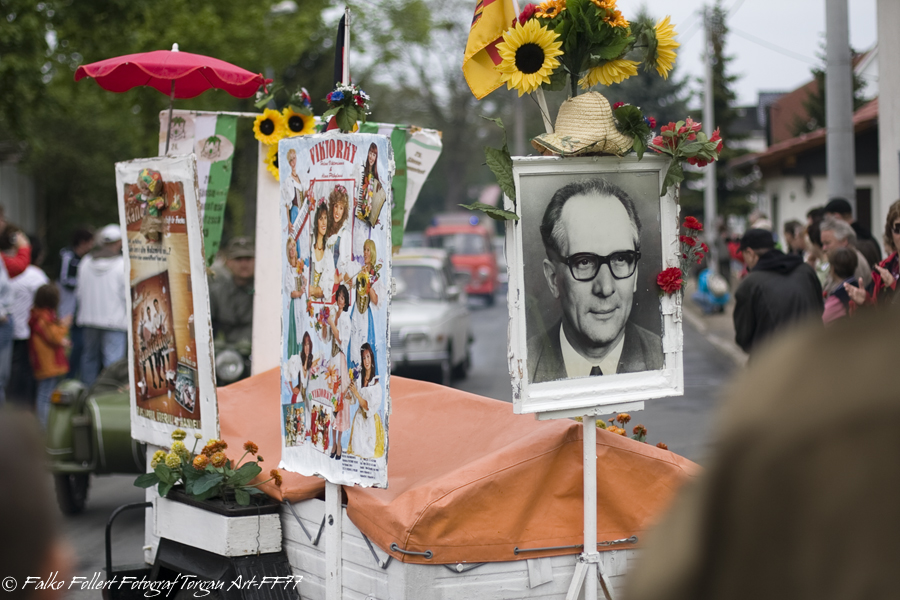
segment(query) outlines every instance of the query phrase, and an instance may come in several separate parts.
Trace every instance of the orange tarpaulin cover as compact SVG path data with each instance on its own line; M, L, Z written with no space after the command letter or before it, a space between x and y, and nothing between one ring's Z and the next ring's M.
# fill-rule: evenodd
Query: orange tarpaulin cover
M537 421L532 415L514 415L511 404L432 384L392 376L390 386L392 413L389 420L388 489L345 487L348 516L365 535L400 561L425 564L504 561L579 552L575 549L514 554L514 549L579 545L583 540L582 425L570 420ZM670 452L603 431L597 431L598 542L642 534L661 514L687 476L698 473L696 464ZM273 469L281 459L279 372L278 368L217 391L222 435L231 447L240 447L247 439L257 442L266 465ZM285 472L281 490L268 483L263 487L275 498L297 501L322 495L325 480ZM433 559L389 551L393 542L405 551L433 551Z

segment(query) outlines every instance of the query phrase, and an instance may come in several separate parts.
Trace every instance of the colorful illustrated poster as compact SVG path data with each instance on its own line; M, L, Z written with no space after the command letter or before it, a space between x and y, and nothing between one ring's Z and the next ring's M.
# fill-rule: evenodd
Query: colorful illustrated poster
M131 289L130 302L129 358L132 411L132 438L167 447L174 428L202 434L204 438L218 437L218 422L210 340L209 303L197 200L197 174L195 157L191 155L137 160L116 164L116 173L121 223L127 236L127 244L123 244Z
M391 288L391 224L393 161L390 138L380 134L316 134L282 140L279 145L282 235L282 384L281 388L283 447L281 467L307 475L319 475L336 484L387 487L388 422L390 412L389 389L388 322Z

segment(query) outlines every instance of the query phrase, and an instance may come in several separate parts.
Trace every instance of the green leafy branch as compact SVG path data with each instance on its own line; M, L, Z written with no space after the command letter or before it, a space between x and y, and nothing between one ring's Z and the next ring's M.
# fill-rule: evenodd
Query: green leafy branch
M486 163L494 174L503 193L515 204L516 200L516 193L512 170L512 161L508 147L506 131L501 119L482 116L482 118L493 122L502 129L504 142L502 148L484 147ZM516 220L520 218L513 212L479 202L466 205L461 203L462 207L472 211L482 211L494 220L504 221L509 220Z

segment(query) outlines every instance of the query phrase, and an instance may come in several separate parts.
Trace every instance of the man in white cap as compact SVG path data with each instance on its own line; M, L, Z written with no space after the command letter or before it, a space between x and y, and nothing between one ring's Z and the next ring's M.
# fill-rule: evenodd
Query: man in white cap
M79 266L76 293L78 307L77 324L83 328L84 344L81 367L83 383L88 386L94 381L101 370L124 357L126 353L128 320L127 307L127 296L128 290L124 257L122 253L122 233L119 225L109 224L97 233L97 249L82 260Z

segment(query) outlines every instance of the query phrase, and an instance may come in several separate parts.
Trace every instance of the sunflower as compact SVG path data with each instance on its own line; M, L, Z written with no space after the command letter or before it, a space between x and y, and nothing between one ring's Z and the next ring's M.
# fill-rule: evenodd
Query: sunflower
M278 153L278 145L276 144L268 147L267 154L265 160L266 167L269 172L272 173L276 180L280 180L279 176Z
M253 128L256 139L267 145L277 145L277 143L284 135L285 128L284 119L281 113L272 109L265 109L264 113L256 117Z
M547 0L541 3L539 7L535 10L534 16L541 18L550 19L554 18L566 9L566 0Z
M495 46L503 62L496 68L501 72L501 82L506 82L509 89L517 89L520 97L525 93L532 93L543 83L549 83L549 76L560 64L556 57L563 54L558 34L539 25L536 20L529 20L523 25L517 23L514 27L503 34L503 41Z
M314 117L293 111L289 106L283 110L282 114L285 125L285 136L292 137L314 133Z
M599 83L607 86L620 83L626 79L638 73L637 68L639 63L634 61L623 59L615 59L592 69L578 82L582 89L588 89Z
M619 27L626 28L629 26L629 22L627 21L619 10L612 9L608 16L604 17L603 21L613 27Z
M675 49L681 45L674 39L676 34L674 27L670 22L670 16L666 16L665 18L658 22L655 28L655 32L657 43L656 69L660 76L667 80L669 72L673 69L676 56Z

